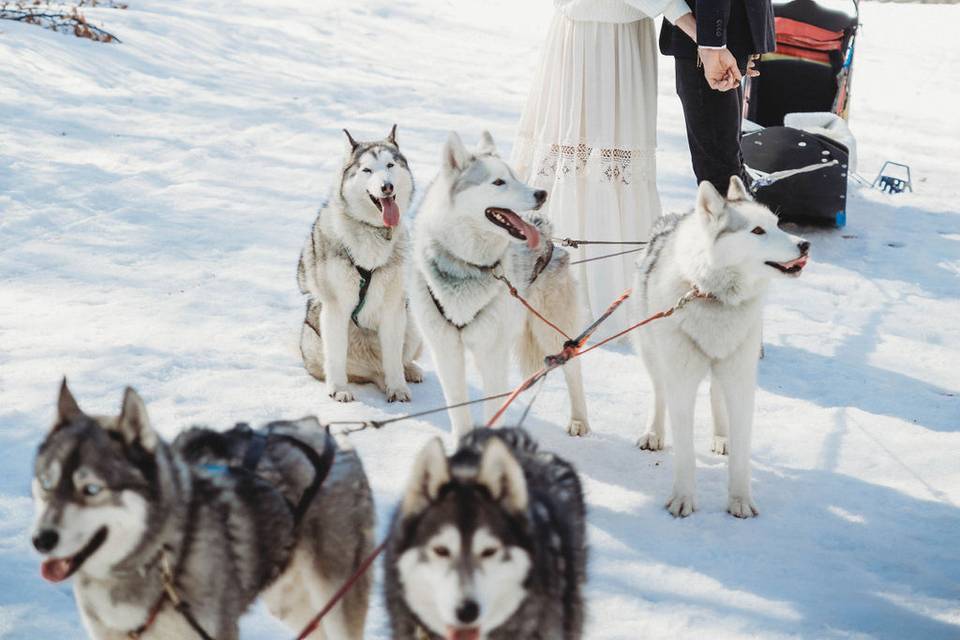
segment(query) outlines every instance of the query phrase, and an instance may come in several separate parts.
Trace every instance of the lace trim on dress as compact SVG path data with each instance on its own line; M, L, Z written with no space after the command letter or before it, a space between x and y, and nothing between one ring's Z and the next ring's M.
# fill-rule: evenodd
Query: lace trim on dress
M655 179L655 148L640 149L606 148L591 146L586 143L568 144L536 144L528 139L517 139L519 164L532 178L559 180L586 177L595 178L598 182L628 185L635 181Z

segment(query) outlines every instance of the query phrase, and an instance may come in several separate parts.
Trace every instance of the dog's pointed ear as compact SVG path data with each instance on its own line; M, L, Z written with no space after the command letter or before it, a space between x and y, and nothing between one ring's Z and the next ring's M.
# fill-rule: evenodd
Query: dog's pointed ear
M457 174L463 171L469 162L470 156L459 135L455 132L451 132L445 145L443 151L442 165L446 173L451 174Z
M64 377L60 386L57 405L57 418L50 432L55 431L69 424L73 421L85 415L79 406L72 393L69 389L66 377Z
M127 445L140 444L143 449L151 453L156 450L158 437L151 427L144 402L133 388L127 386L125 390L121 412L117 425L119 431Z
M451 480L449 466L442 442L438 437L430 440L417 457L402 503L402 513L407 516L419 513L437 498L440 488Z
M528 494L526 481L522 468L507 446L500 438L493 437L488 440L481 457L477 482L487 488L493 498L499 501L511 512L517 514L525 512L528 505Z
M735 175L730 178L729 186L726 197L727 201L748 201L753 199L748 189L741 179Z
M347 129L343 129L343 133L345 134L347 143L347 152L352 153L356 150L359 145L359 143L355 140Z
M710 181L706 180L700 183L698 190L696 204L696 210L704 223L713 224L723 215L725 207L725 201L723 197Z
M480 142L477 148L477 155L484 155L497 156L498 154L495 142L489 131L485 130L481 134Z
M397 124L393 124L390 132L386 139L389 143L393 145L398 147L397 136L396 138L397 128Z

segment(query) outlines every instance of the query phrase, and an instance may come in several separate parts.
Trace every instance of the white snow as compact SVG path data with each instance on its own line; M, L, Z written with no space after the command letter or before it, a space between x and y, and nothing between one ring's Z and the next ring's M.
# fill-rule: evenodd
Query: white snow
M44 584L29 543L31 457L51 421L58 378L65 373L88 412L115 412L127 383L143 392L156 427L168 438L195 422L218 427L316 413L323 419L396 415L443 404L432 370L410 406L387 405L374 389L360 388L358 403L336 406L302 369L296 344L303 307L294 276L299 248L340 160L344 125L360 137L382 137L394 121L421 187L437 169L440 144L451 128L473 140L488 127L507 153L552 5L545 0L462 2L415 0L320 1L131 0L130 10L86 9L87 15L119 36L124 44L98 44L11 22L0 22L0 621L1 638L82 637L70 586ZM588 638L960 638L960 217L958 209L960 49L955 33L960 6L863 4L863 29L855 63L851 126L859 142L861 172L870 177L887 158L912 164L916 193L894 196L852 187L846 230L805 230L816 260L800 280L777 283L765 316L766 359L761 362L754 448L754 491L762 516L741 522L725 514L726 461L709 453L708 403L702 391L698 413L699 513L676 521L662 508L672 480L672 452L644 453L634 448L650 396L639 362L623 348L603 349L584 358L593 436L575 441L561 431L568 412L561 376L551 377L527 424L544 446L577 463L588 494L591 551ZM375 489L381 533L417 450L434 434L449 436L444 414L353 436ZM694 189L669 59L661 61L659 186L667 211L688 208ZM260 608L243 620L245 638L291 638ZM387 637L378 579L367 635Z

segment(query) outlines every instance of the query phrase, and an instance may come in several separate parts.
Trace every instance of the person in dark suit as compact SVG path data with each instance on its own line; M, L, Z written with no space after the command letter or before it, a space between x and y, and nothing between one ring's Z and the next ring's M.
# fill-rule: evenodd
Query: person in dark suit
M770 0L685 0L692 12L679 18L675 25L664 19L660 35L660 51L675 58L676 89L682 103L693 167L698 183L708 179L722 193L726 192L731 175L736 175L746 180L740 146L743 95L742 82L745 75L757 75L751 65L753 56L775 50L774 14Z

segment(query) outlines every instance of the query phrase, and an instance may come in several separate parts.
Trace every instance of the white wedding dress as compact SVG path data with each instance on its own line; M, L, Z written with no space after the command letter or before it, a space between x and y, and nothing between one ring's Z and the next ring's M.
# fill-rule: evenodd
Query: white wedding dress
M645 241L661 210L656 184L657 45L652 17L667 10L667 16L676 18L689 10L682 0L556 0L557 10L553 18L537 72L520 123L511 161L520 179L550 192L544 211L554 225L556 235L576 239L619 241ZM594 319L632 285L636 253L574 266L574 272L580 284L582 301ZM573 260L614 253L633 247L614 245L589 245L570 250ZM607 336L628 326L627 304L605 323L597 337Z

